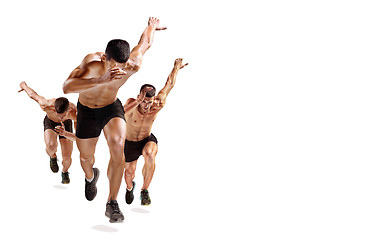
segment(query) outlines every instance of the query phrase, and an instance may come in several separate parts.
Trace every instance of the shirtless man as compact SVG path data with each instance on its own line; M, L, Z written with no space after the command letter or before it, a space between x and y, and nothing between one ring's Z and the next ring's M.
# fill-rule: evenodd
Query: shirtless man
M72 131L72 120L74 121L74 125L76 128L76 117L77 113L75 104L69 102L67 98L57 98L47 100L43 97L39 95L24 82L20 83L21 90L18 92L25 91L31 99L35 100L40 106L43 111L47 114L45 117L43 122L44 126L44 138L46 146L46 152L50 158L50 168L55 173L59 171L57 156L56 153L58 144L57 142L58 134L63 159L62 163L63 167L61 177L62 175L62 183L66 184L70 183L68 170L71 165L72 161L71 157L73 149L73 142L75 139L75 135Z
M180 58L175 60L173 69L169 75L166 83L163 89L155 96L155 87L149 84L142 85L137 99L129 98L124 106L126 122L127 126L124 152L125 160L125 181L127 186L126 193L126 200L127 204L131 204L134 198L133 193L135 185L134 179L138 156L143 155L145 162L142 172L144 180L141 192L141 205L147 205L151 204L148 189L152 179L155 169L155 157L158 150L157 139L151 132L152 126L155 119L160 110L164 107L166 99L169 93L174 86L178 71L187 65L182 63L182 58Z
M85 173L85 195L87 200L92 201L97 193L96 185L99 175L99 170L93 167L95 160L94 154L96 145L102 130L103 130L111 155L107 173L110 186L108 200L105 215L110 218L110 222L120 222L124 220L124 216L120 210L116 200L119 190L123 173L123 162L122 160L126 127L124 116L124 110L120 101L117 97L117 93L119 89L128 79L133 74L139 70L142 62L143 56L152 44L155 31L167 29L164 27L159 27L159 19L151 17L148 21L148 25L142 34L138 45L130 52L129 44L126 41L118 39L112 40L108 43L105 53L100 52L87 55L82 62L70 75L68 79L64 82L63 89L64 93L79 93L77 126L76 133L76 141L80 154L81 165Z

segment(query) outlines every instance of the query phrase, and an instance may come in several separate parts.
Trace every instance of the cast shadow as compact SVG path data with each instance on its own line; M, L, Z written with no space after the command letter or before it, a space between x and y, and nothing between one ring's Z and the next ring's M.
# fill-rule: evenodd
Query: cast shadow
M91 227L95 230L103 232L118 232L118 229L113 228L105 225L98 225Z
M133 211L137 213L147 214L151 212L150 211L140 208L134 208L130 210Z
M54 185L53 187L57 189L63 190L68 188L67 187L63 185Z

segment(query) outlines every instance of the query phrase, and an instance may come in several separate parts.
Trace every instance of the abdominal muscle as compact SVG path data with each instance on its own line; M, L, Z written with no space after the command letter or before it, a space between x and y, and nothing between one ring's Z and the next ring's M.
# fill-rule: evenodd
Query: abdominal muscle
M104 84L104 85L92 88L84 91L79 94L79 101L81 104L90 108L100 108L106 106L115 102L117 97L118 89L120 88L114 88L110 86Z

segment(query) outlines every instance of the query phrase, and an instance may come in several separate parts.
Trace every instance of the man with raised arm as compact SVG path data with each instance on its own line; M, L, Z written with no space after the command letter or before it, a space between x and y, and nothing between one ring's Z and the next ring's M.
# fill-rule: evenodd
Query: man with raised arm
M149 84L142 85L137 99L129 98L124 106L126 122L126 136L124 152L125 160L125 181L127 186L126 193L126 200L127 204L131 204L134 197L133 192L135 185L134 179L137 162L139 156L143 155L145 163L142 170L144 180L141 192L141 205L147 205L151 204L151 201L148 190L150 184L155 170L155 157L158 150L157 139L151 132L152 126L155 119L160 110L164 107L168 94L174 86L178 71L187 65L182 63L182 58L177 58L174 63L174 66L163 89L155 97L155 87Z
M159 27L159 19L151 17L148 21L148 25L142 34L138 45L130 52L129 44L124 40L116 39L109 42L104 53L100 52L87 55L82 62L70 75L63 85L63 89L64 93L79 93L76 137L76 141L80 154L81 165L85 173L85 198L90 201L93 200L97 193L96 185L99 175L99 170L93 167L95 160L94 154L96 145L102 130L103 130L110 152L110 159L107 173L110 185L108 200L105 215L110 218L110 222L120 222L125 219L116 201L122 179L123 169L123 163L122 159L126 127L123 108L119 99L117 99L117 93L119 89L127 80L131 75L137 72L140 68L144 54L152 44L154 32L158 30L163 30L167 28Z
M44 139L46 146L46 152L50 158L50 167L53 173L59 172L59 167L57 163L57 157L56 153L58 144L57 139L59 134L59 141L61 146L62 158L63 159L62 163L63 167L61 177L62 175L62 183L67 185L70 181L68 169L70 168L72 161L71 157L73 149L73 142L75 139L75 135L72 130L72 120L76 128L76 117L77 113L75 104L69 102L67 98L59 97L61 98L46 99L38 94L24 82L21 82L19 92L25 91L30 98L37 102L46 115L43 122L44 128Z

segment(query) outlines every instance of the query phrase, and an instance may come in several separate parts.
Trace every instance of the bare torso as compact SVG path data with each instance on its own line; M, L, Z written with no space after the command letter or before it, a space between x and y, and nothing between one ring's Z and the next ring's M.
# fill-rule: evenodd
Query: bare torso
M46 112L48 118L53 121L56 122L63 122L69 119L76 121L77 117L76 116L77 112L76 107L73 103L69 103L69 109L67 115L61 120L58 116L55 110L55 100L57 99L51 99L47 100L47 105L41 106L42 110L45 112Z
M130 112L125 113L125 117L127 126L126 131L126 139L130 141L140 141L149 136L150 136L154 120L156 119L158 113L161 109L157 101L155 101L152 106L148 113L141 113L138 106ZM129 101L133 101L136 99L129 99Z
M123 67L122 69L128 73L122 77L122 79L110 81L110 82L99 85L86 90L79 93L79 101L81 104L90 108L99 108L113 103L116 99L119 88L121 87L134 72L128 71ZM88 77L94 78L98 78L104 75L107 70L101 59L103 54L100 52L98 53L88 55L90 58L88 64L87 62L89 72Z

